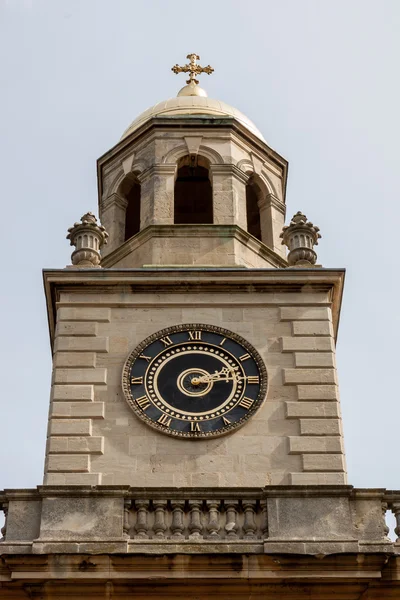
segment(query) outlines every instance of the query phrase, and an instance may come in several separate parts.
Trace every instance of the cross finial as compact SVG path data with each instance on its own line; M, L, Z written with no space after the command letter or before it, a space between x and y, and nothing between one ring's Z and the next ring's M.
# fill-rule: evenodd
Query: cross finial
M200 56L194 53L186 55L188 60L189 58L190 63L183 66L175 65L171 70L176 74L181 73L179 72L189 73L189 79L185 82L188 84L194 83L195 84L199 84L199 81L194 77L202 73L212 74L214 70L210 65L205 66L207 67L202 67L195 62L200 59Z

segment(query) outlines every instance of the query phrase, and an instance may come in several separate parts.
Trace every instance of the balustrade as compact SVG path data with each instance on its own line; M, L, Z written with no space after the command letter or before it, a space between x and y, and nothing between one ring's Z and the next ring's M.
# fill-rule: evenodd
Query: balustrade
M158 540L190 541L211 540L243 540L250 541L255 540L262 541L268 533L267 504L265 500L261 501L252 499L246 500L223 500L219 499L203 500L199 499L181 500L150 500L138 499L131 502L125 502L125 509L129 514L124 517L124 533L128 532L132 523L133 538L139 540L153 539Z

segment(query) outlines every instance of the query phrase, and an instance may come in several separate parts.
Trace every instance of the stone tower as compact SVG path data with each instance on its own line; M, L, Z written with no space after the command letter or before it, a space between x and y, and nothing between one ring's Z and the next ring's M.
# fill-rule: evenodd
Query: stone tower
M172 69L189 73L189 79L176 98L157 104L134 120L117 144L98 160L99 218L87 212L69 231L68 237L75 248L68 268L43 271L53 353L53 370L44 484L35 490L6 490L0 497L7 519L1 544L5 599L33 598L142 597L196 593L196 598L237 595L241 597L325 598L357 599L368 587L368 598L399 598L399 544L388 540L384 515L388 507L396 514L400 534L400 493L381 490L356 490L347 484L337 385L335 347L345 270L316 266L319 230L300 212L284 227L287 161L268 146L261 133L247 117L226 103L208 98L194 77L213 68L199 66L193 53L186 66Z
M284 484L344 484L346 480L336 379L334 348L344 273L339 270L289 268L281 235L284 223L287 161L269 147L255 125L239 111L222 102L212 99L192 80L175 97L144 112L128 128L117 145L98 160L99 216L109 236L101 251L101 269L87 271L87 261L80 262L75 270L45 273L54 348L54 373L45 484L107 484L185 486L256 486ZM156 432L137 418L124 398L120 377L128 354L144 340L162 329L185 324L202 324L220 327L246 339L260 354L268 375L268 397L244 427L223 437L170 439L161 428ZM144 397L143 388L136 397Z

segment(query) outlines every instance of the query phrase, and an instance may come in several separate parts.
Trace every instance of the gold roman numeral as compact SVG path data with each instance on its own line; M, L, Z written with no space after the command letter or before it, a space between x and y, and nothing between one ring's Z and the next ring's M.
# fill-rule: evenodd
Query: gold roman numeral
M189 337L190 340L197 341L201 340L201 336L202 332L200 331L188 331Z
M191 432L199 432L201 431L200 426L201 425L197 422L195 422L191 421L190 424L191 428Z
M131 380L131 384L136 384L140 385L143 384L143 376L139 377L132 377Z
M228 425L232 423L227 419L227 418L223 416L222 419L225 425Z
M246 397L245 397L239 402L239 406L241 406L246 409L250 409L254 402L255 401Z
M220 343L220 344L218 345L223 346L226 340L226 338L223 338Z
M139 406L142 410L146 410L150 405L151 407L151 403L146 395L141 397L136 399L136 401Z
M247 378L247 382L250 384L259 384L259 376L248 376Z
M165 426L166 427L170 427L170 426L172 419L172 418L165 414L162 414L157 421L159 423Z
M164 338L160 338L160 340L164 345L166 347L172 344L172 341L169 336L165 336Z
M151 360L151 357L149 357L143 354L139 355L139 358L146 360L148 362L152 361Z
M250 354L247 353L239 357L239 360L242 362L250 358Z

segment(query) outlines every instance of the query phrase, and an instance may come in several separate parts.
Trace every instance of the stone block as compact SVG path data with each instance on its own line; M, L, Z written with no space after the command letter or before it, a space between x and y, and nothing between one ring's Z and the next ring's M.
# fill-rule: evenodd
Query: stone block
M90 419L56 419L52 418L50 422L50 435L56 436L60 436L64 435L68 436L72 435L83 436L90 436L92 432L92 423Z
M104 402L53 402L51 406L51 416L59 418L97 418L104 419Z
M314 368L316 369L287 369L283 369L283 381L284 385L305 384L336 384L336 373L334 369Z
M49 437L49 454L68 453L75 453L82 454L86 453L91 454L104 454L104 439L102 436L90 437L81 437L77 436L71 437L64 436L60 437Z
M331 311L329 307L322 306L318 307L300 306L286 306L280 308L280 316L281 320L296 321L296 320L315 321L320 321L331 320Z
M72 455L69 454L65 455L51 455L48 457L47 472L89 472L90 468L90 457L87 455Z
M302 417L307 418L332 418L339 417L339 405L335 402L311 402L286 402L287 418L298 418Z
M96 354L92 352L56 352L53 359L53 367L96 367Z
M296 352L294 356L295 356L295 367L305 368L322 367L331 368L335 367L334 354L330 352ZM332 338L324 338L330 340Z
M300 421L300 431L302 435L340 435L341 431L341 424L339 419L320 419L316 418L312 419L302 418Z
M291 473L290 477L292 485L345 485L347 482L347 477L345 473Z
M81 352L85 351L92 352L109 352L109 342L108 337L82 337L66 336L56 337L55 344L55 351L58 352L62 351L67 352Z
M41 505L41 501L32 501L31 499L17 500L14 499L9 502L8 510L7 523L6 540L7 542L14 541L32 540L38 537L40 525Z
M304 471L319 471L323 472L338 471L345 471L344 456L341 454L303 454L303 467Z
M346 540L352 538L352 524L349 499L335 496L306 497L288 497L268 498L268 510L269 532L270 539L274 538L304 541L309 540ZM296 473L294 479L301 475L303 480L297 483L306 485L314 479L320 478L320 484L325 475L338 483L341 478L343 484L343 474L330 473L326 474Z
M85 485L89 486L100 485L102 482L102 473L65 473L65 485Z
M94 307L90 306L86 307L64 307L66 306L58 308L57 314L57 321L87 321L110 322L111 318L111 309L104 307Z
M343 452L341 437L335 436L330 437L326 436L289 436L289 454L316 453L332 453L334 454Z
M320 352L329 352L334 351L334 342L333 338L320 336L316 337L281 337L282 352L311 352L315 351Z
M66 321L58 321L56 329L56 336L96 336L98 327L97 322L90 321L88 322L84 322L74 321L70 322Z
M43 499L42 510L42 516L39 541L49 540L84 541L112 538L122 538L123 514L123 498L112 498L104 497L48 497ZM71 474L74 479L77 474ZM89 481L86 476L83 481Z
M297 389L298 395L299 400L312 401L312 400L327 401L338 401L338 389L336 385L298 385Z
M53 401L94 401L94 385L54 385L52 389L52 397Z
M61 383L68 384L68 383L75 384L84 384L88 383L95 384L106 384L107 380L107 370L103 368L83 369L65 369L57 368L54 372L54 381L57 385Z
M333 330L332 325L330 321L293 321L292 326L293 336L333 336Z
M357 536L360 540L376 540L383 541L386 535L383 528L384 524L384 521L382 517L382 506L380 498L356 498L352 503L354 524Z

